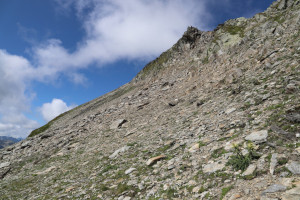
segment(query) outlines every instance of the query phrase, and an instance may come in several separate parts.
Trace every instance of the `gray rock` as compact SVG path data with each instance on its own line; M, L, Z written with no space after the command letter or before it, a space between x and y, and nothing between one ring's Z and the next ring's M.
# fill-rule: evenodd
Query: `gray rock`
M268 94L263 95L262 100L264 101L270 98L271 96L272 95L268 93Z
M135 168L129 168L129 169L125 171L125 173L126 175L131 173L137 169Z
M119 197L118 200L123 200L124 198L123 194L122 196Z
M289 174L289 172L288 172L284 171L286 172L281 172L280 175L280 177L287 177Z
M300 123L300 113L296 112L292 112L294 113L290 113L286 115L286 119L293 123Z
M273 176L275 169L275 168L277 164L277 158L278 154L276 152L274 155L273 153L270 161L270 172Z
M249 165L245 172L241 175L246 176L253 174L256 169L257 166L254 164L250 164L252 165Z
M257 162L257 169L260 170L264 170L266 166L267 162L266 164L265 158L268 156L265 154L262 156L261 156Z
M31 141L24 141L21 145L22 150L23 148L31 146Z
M294 188L290 190L289 190L283 194L281 198L283 199L281 200L299 200L300 198L300 187L295 187L297 188Z
M277 8L280 10L286 9L288 5L288 0L281 0L280 3L279 3Z
M10 172L11 168L7 167L5 168L0 170L0 179L2 179Z
M213 173L219 170L222 170L225 166L225 164L223 163L213 163L205 165L204 164L203 171L205 173Z
M291 83L287 85L286 88L287 93L291 93L290 94L296 91L297 91L297 86L294 84Z
M198 151L200 147L199 143L197 143L193 145L188 151L192 153L197 152Z
M115 121L110 125L110 129L115 130L113 129L117 129L121 127L122 127L123 124L127 122L127 120L123 119L119 119Z
M129 150L130 147L129 146L125 146L117 150L112 154L108 157L111 159L116 158L120 152L121 153L122 153L128 150Z
M167 104L172 107L176 106L179 102L179 101L180 100L176 99L172 101Z
M171 170L175 168L175 165L169 165L168 168L168 170Z
M286 186L279 184L276 184L269 186L266 190L262 192L262 196L263 195L267 193L281 192L286 190L287 188Z
M237 110L235 109L237 108L230 108L226 110L225 113L228 114L232 113Z
M287 167L290 172L291 170L291 173L298 175L300 174L300 163L295 161L292 161L292 162L286 165L286 167Z
M5 163L0 163L0 169L3 168L8 167L10 164L10 162L3 162Z
M262 131L257 131L252 133L249 135L245 137L245 140L251 141L257 143L261 143L265 142L268 136L268 131L266 130L260 130Z

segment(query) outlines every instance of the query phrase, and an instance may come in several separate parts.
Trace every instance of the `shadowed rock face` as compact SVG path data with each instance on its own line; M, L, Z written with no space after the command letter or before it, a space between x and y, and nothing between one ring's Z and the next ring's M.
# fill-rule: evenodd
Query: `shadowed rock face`
M35 132L27 139L4 149L0 150L0 199L221 199L300 199L299 151L300 143L299 105L300 75L300 0L277 0L266 11L248 19L240 18L228 21L211 32L202 32L190 26L180 40L171 48L149 64L129 83L118 89L63 114Z

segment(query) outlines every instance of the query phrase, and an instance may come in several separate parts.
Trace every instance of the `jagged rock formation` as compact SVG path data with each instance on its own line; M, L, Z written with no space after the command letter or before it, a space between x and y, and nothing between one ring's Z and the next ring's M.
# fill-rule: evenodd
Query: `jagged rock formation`
M300 79L300 0L277 0L266 11L248 19L241 18L227 21L212 32L202 32L190 26L183 36L172 48L150 63L129 83L114 91L76 108L62 115L34 132L26 140L0 151L0 199L175 199L253 199L270 200L276 199L291 200L300 199L300 164L299 160L300 148L300 106L299 101Z

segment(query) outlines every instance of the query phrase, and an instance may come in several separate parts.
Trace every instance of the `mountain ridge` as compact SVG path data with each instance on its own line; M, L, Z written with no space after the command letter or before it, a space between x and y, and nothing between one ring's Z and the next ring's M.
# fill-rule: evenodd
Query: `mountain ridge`
M259 199L264 200L277 199L292 200L300 198L300 165L299 161L300 145L299 105L300 75L300 19L300 0L277 0L265 12L260 13L249 19L241 18L230 20L210 32L203 32L193 27L189 27L180 40L158 58L150 63L130 82L113 91L63 114L38 131L34 132L25 140L0 151L0 199L166 199Z

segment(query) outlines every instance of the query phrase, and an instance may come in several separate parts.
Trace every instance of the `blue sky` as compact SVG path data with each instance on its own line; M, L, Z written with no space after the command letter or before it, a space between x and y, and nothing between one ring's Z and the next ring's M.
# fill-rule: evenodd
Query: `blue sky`
M272 2L271 0L125 0L6 0L0 0L0 135L19 137L25 137L34 129L44 124L60 113L100 96L128 82L150 61L172 46L182 35L188 26L194 26L202 30L211 30L226 20L243 16L251 17L256 13L264 11Z

